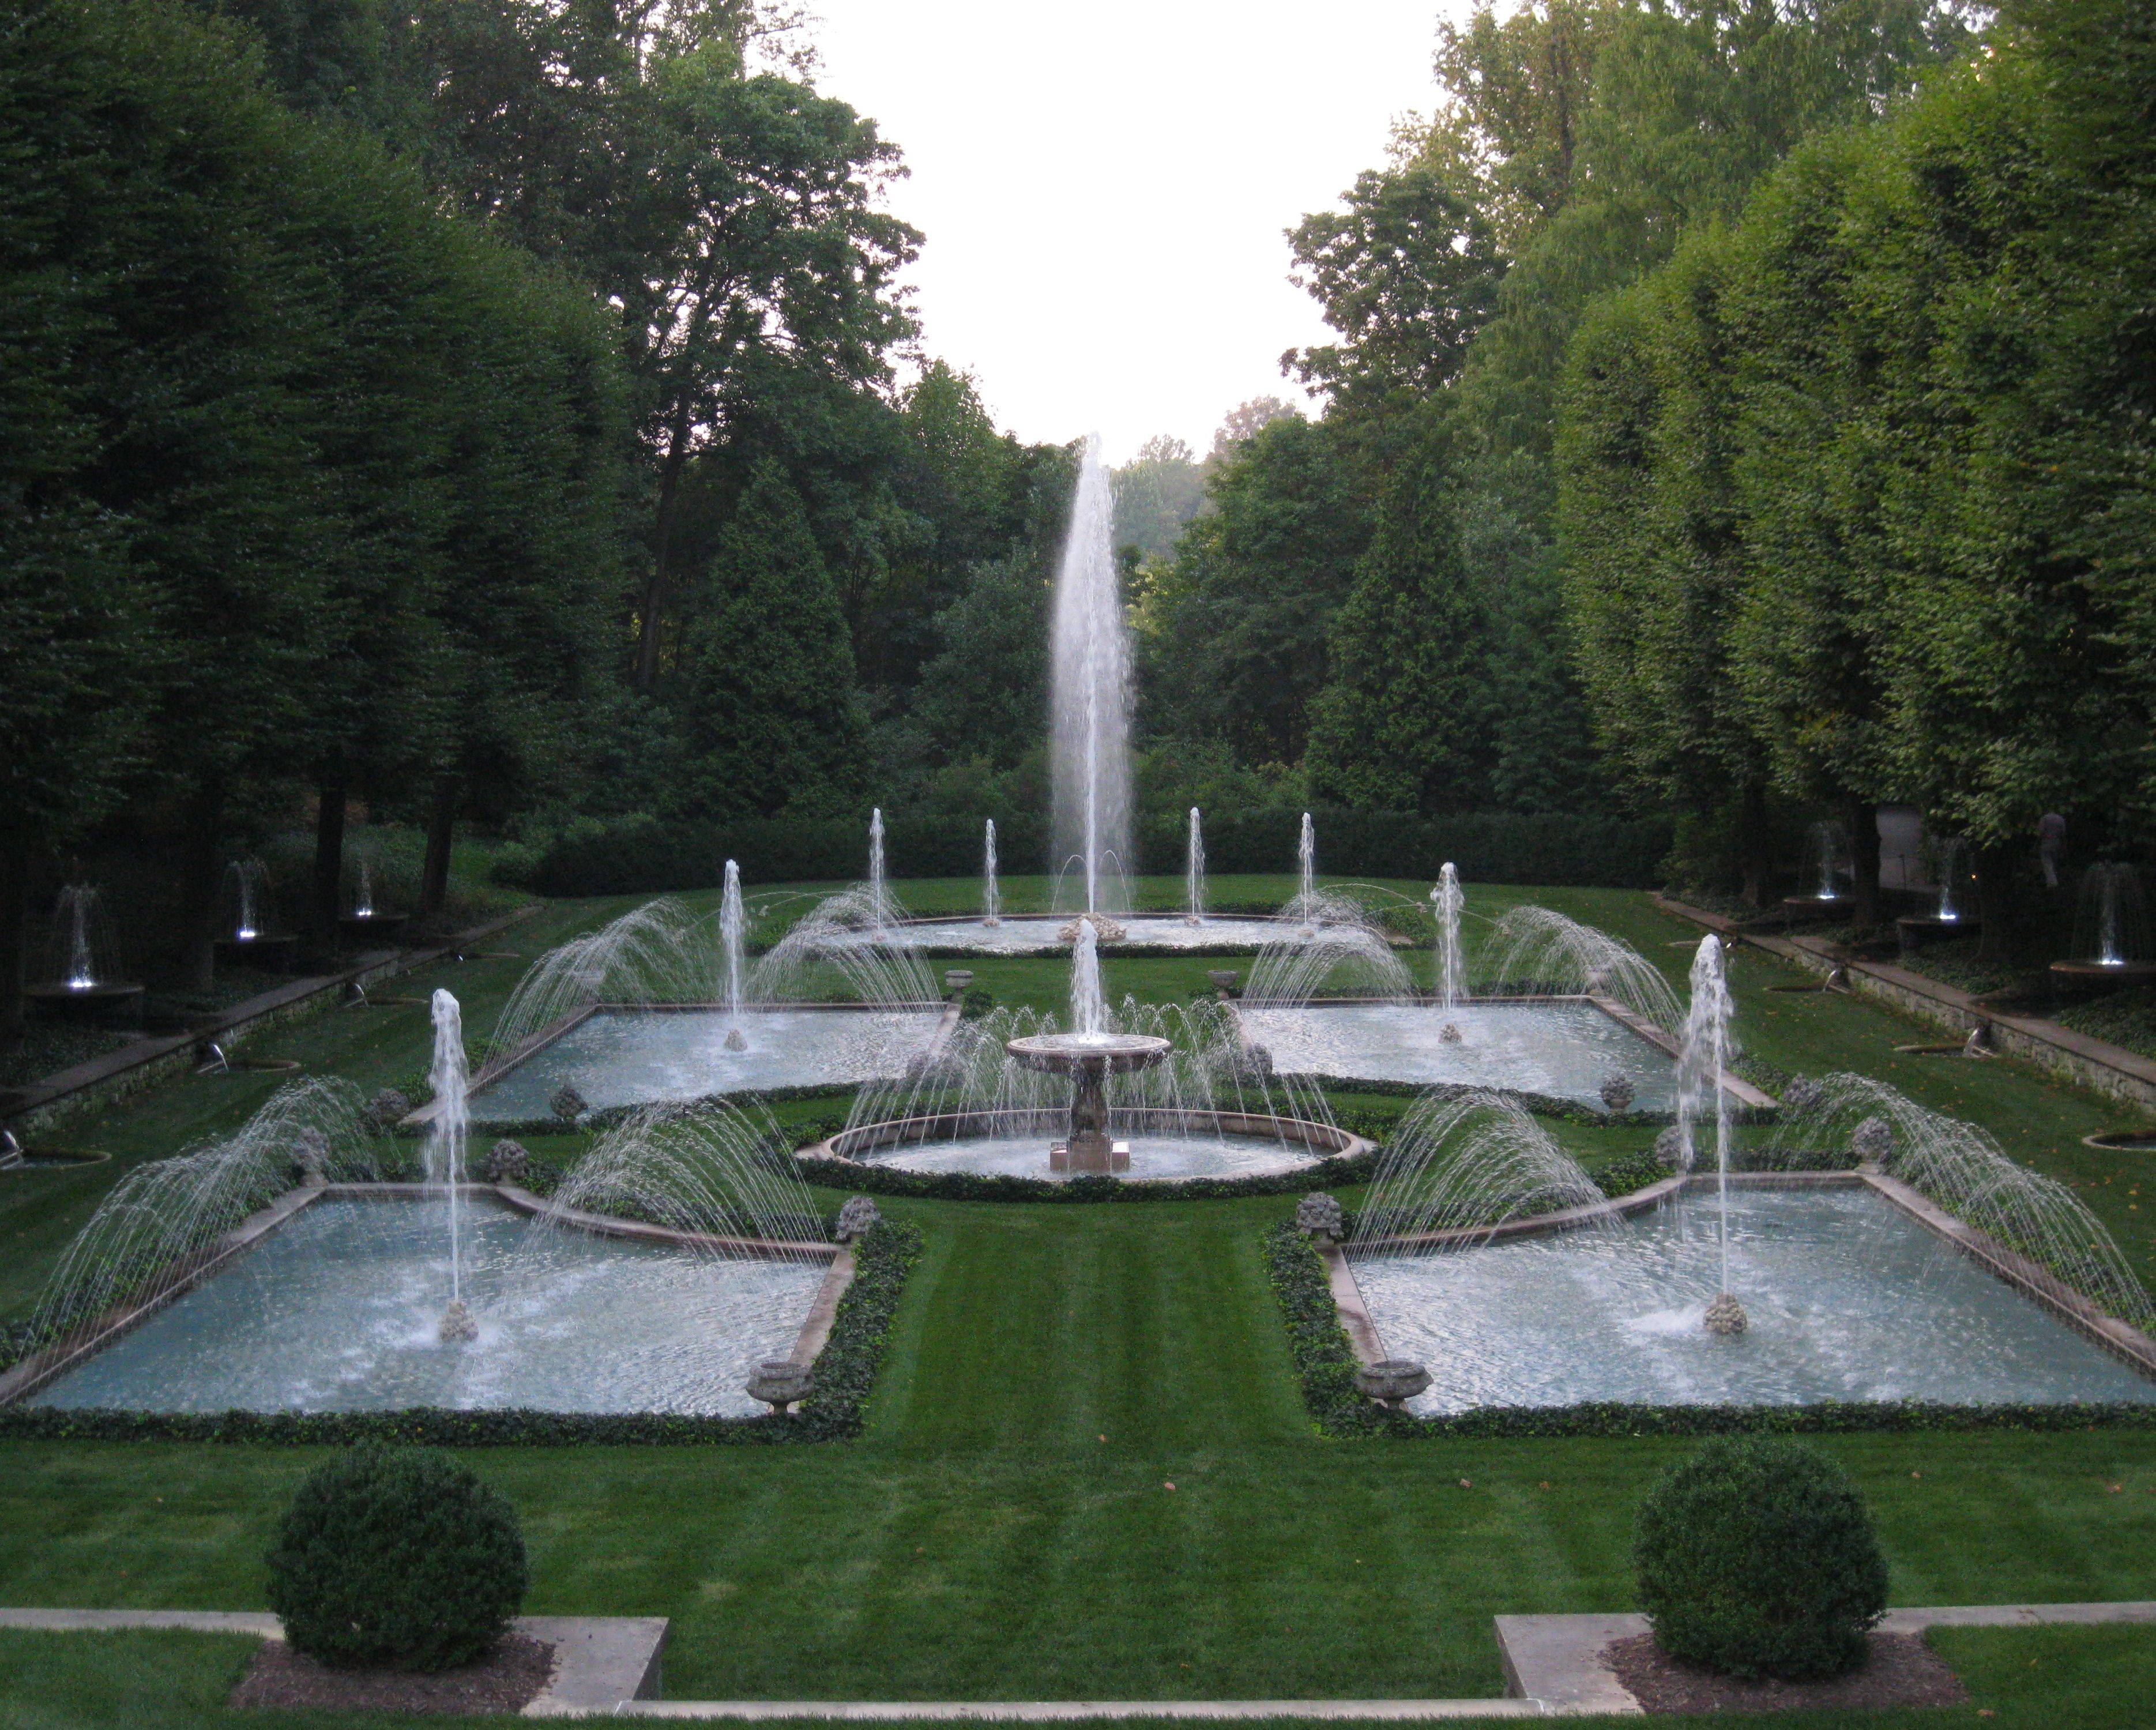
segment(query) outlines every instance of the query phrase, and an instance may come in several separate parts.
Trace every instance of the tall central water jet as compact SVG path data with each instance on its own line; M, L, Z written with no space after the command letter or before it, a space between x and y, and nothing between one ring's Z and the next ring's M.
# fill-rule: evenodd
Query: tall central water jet
M1067 1139L1049 1149L1050 1170L1101 1174L1129 1168L1129 1144L1110 1140L1105 1088L1107 1076L1152 1068L1168 1056L1173 1047L1168 1038L1109 1029L1093 922L1081 919L1075 938L1070 998L1071 1032L1018 1037L1007 1041L1005 1050L1024 1068L1070 1076L1074 1085Z
M743 965L746 920L737 862L730 859L725 862L723 890L720 922L725 973L724 989L730 1024L723 1043L727 1050L739 1051L747 1048L742 1019L743 999Z
M994 820L990 819L985 821L983 855L983 924L990 929L1000 926L1000 903L997 835Z
M1051 763L1055 859L1065 865L1075 859L1082 867L1086 913L1119 909L1127 899L1125 879L1131 862L1130 655L1112 548L1113 492L1096 436L1086 439L1057 585L1052 644Z
M424 1154L428 1178L447 1187L451 1300L440 1321L439 1336L444 1342L476 1339L478 1328L461 1296L461 1194L469 1124L469 1075L459 1001L447 989L436 989L431 1000L434 1040L430 1081L439 1106L430 1127Z

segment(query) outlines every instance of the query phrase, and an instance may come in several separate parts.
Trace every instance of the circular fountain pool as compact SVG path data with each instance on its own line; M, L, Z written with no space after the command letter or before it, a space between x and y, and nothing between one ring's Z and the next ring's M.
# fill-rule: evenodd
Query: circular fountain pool
M1108 1134L1129 1150L1128 1168L1116 1171L1123 1182L1166 1182L1279 1175L1369 1150L1368 1142L1330 1126L1295 1119L1224 1111L1138 1110L1113 1113ZM1078 1173L1051 1168L1050 1147L1065 1137L1069 1117L1061 1111L964 1111L860 1126L805 1151L805 1157L835 1158L929 1175L959 1174L1062 1181Z

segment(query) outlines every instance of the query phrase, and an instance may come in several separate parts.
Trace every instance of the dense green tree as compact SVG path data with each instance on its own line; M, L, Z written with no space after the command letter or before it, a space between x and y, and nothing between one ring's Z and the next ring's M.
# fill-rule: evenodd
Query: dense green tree
M1378 513L1373 539L1357 566L1354 583L1330 624L1332 677L1315 703L1307 755L1311 792L1316 799L1368 809L1432 812L1477 809L1487 802L1489 767L1489 692L1481 667L1480 606L1462 572L1450 440L1441 401L1425 413L1412 454L1399 462Z
M1412 403L1455 378L1468 343L1487 315L1504 270L1491 223L1475 198L1475 189L1441 165L1418 159L1389 172L1365 172L1347 195L1346 209L1308 215L1290 236L1297 268L1292 280L1314 295L1340 341L1290 352L1284 360L1306 383L1329 393L1336 408L1371 413L1394 403Z
M1115 470L1115 539L1118 547L1135 547L1144 560L1159 560L1171 556L1183 529L1204 503L1204 470L1184 441L1163 435L1147 440L1130 462Z
M1623 784L1702 818L1737 789L1754 803L1763 796L1766 767L1743 708L1730 644L1745 571L1733 481L1732 347L1725 311L1727 233L1708 228L1689 239L1667 270L1596 307L1573 346L1556 454L1562 487L1558 521L1573 636L1604 756ZM1765 861L1754 854L1746 860L1748 891L1757 898ZM1744 832L1763 840L1763 824L1753 820Z
M819 809L859 791L866 762L846 624L799 496L776 462L757 469L720 537L711 564L692 596L679 654L683 675L677 698L686 754L675 796L678 811L711 818Z
M1301 759L1307 733L1309 705L1326 680L1329 625L1368 536L1368 480L1341 430L1291 416L1273 421L1248 438L1209 483L1210 510L1194 521L1141 608L1147 726L1154 735L1224 739L1249 762L1291 762Z

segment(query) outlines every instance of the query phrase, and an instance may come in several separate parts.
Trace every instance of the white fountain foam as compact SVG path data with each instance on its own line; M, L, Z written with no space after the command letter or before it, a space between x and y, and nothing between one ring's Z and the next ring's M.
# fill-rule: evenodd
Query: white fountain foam
M558 1228L580 1211L644 1220L708 1240L692 1246L705 1254L732 1258L804 1259L824 1235L813 1201L790 1158L773 1155L787 1143L769 1112L722 1101L660 1105L635 1113L603 1133L562 1179L541 1221Z
M470 1121L468 1063L463 1041L460 1005L449 990L438 988L433 994L431 1009L434 1040L429 1077L437 1108L429 1125L424 1155L428 1181L444 1185L447 1190L451 1312L462 1312L462 1190Z
M987 927L994 928L1001 926L997 834L994 819L985 820L983 847L983 921Z
M1194 805L1188 809L1186 855L1186 886L1187 919L1194 927L1203 923L1206 911L1205 860L1200 809Z
M1720 940L1712 933L1702 940L1691 971L1691 995L1685 1022L1678 1070L1678 1111L1684 1168L1690 1170L1697 1162L1697 1125L1702 1116L1711 1115L1714 1137L1712 1154L1717 1178L1717 1215L1722 1293L1729 1292L1727 1204L1730 1135L1729 1097L1723 1083L1729 1052L1729 1026L1734 1009L1727 988Z
M312 1078L285 1085L232 1135L136 1168L121 1178L62 1253L45 1283L29 1324L32 1342L43 1348L122 1304L151 1300L197 1269L227 1233L290 1187L295 1167L331 1179L376 1176L360 1122L358 1089L347 1081Z
M1852 1073L1835 1073L1787 1090L1779 1122L1768 1142L1768 1163L1783 1163L1787 1153L1851 1149L1859 1127L1872 1121L1885 1127L1889 1143L1881 1163L1887 1173L1915 1188L1946 1211L2046 1269L2106 1312L2147 1333L2156 1333L2156 1306L2108 1231L2065 1183L2022 1166L2007 1155L1985 1129L1922 1107L1888 1084Z
M1486 989L1507 994L1596 995L1610 998L1666 1032L1675 1033L1682 1022L1682 1009L1661 971L1624 942L1548 909L1528 906L1512 908L1497 922L1485 954L1496 954L1495 967L1485 967Z
M1436 972L1440 1009L1449 1013L1456 1008L1465 993L1464 973L1460 937L1460 923L1465 898L1455 865L1448 861L1441 866L1440 879L1430 892L1436 924Z
M1128 904L1127 875L1131 868L1130 655L1112 546L1113 490L1096 435L1086 440L1056 589L1051 652L1052 691L1050 747L1055 858L1081 868L1086 911L1118 911Z
M1350 1254L1368 1256L1421 1253L1409 1240L1434 1232L1484 1233L1509 1220L1600 1203L1603 1193L1575 1160L1517 1101L1500 1094L1476 1091L1450 1097L1426 1093L1409 1109L1387 1142L1348 1245Z

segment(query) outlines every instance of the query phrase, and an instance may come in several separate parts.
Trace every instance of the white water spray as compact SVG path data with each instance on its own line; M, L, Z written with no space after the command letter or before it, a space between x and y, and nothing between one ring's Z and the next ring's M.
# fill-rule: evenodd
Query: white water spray
M98 889L88 885L70 885L61 889L57 911L66 928L66 957L63 979L69 990L81 991L93 989L99 982L90 934L91 917L99 896Z
M720 919L724 974L723 983L730 1023L724 1043L729 1050L745 1050L747 1044L742 1018L744 995L743 984L746 917L737 863L731 858L725 862L723 890Z
M872 810L870 834L868 891L872 918L878 927L890 922L889 905L886 883L885 826L881 809L875 807Z
M1194 805L1188 810L1186 863L1187 921L1192 927L1203 924L1205 910L1205 861L1200 809Z
M461 1188L464 1181L465 1147L469 1131L469 1072L462 1035L460 1007L455 997L446 989L436 989L431 1000L434 1040L429 1080L438 1107L430 1126L424 1152L428 1179L445 1185L448 1196L451 1301L441 1320L440 1336L444 1342L475 1338L476 1327L461 1297Z
M1454 864L1446 861L1441 867L1440 880L1430 893L1436 919L1436 967L1440 1008L1448 1014L1455 1009L1464 993L1464 973L1460 941L1460 921L1465 900Z
M1072 1031L1081 1036L1099 1036L1107 1030L1106 1010L1097 956L1097 941L1092 921L1081 919L1074 947L1070 1002Z
M1722 1084L1728 1055L1728 1029L1733 1009L1727 987L1720 939L1711 934L1702 940L1690 972L1691 998L1685 1021L1677 1078L1684 1163L1688 1169L1697 1163L1697 1124L1711 1110L1713 1121L1721 1296L1729 1294L1727 1182L1729 1167L1730 1128L1728 1096Z
M1086 440L1056 591L1052 644L1051 762L1055 858L1082 865L1086 912L1108 911L1127 901L1126 875L1131 864L1130 655L1112 548L1113 491L1096 435Z
M1000 926L1000 902L997 834L993 819L985 821L983 853L983 921L987 927L994 928Z
M1296 901L1297 916L1304 923L1306 937L1318 919L1319 906L1317 891L1314 825L1311 814L1306 811L1301 814L1297 854L1300 886Z
M358 883L354 907L355 916L364 919L374 916L374 906L370 868L367 861L362 857L358 862Z

